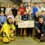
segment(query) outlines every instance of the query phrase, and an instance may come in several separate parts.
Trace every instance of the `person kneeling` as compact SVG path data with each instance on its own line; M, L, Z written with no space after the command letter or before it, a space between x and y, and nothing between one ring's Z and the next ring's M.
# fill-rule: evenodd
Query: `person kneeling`
M41 40L39 41L44 41L44 37L43 39L45 32L45 25L42 17L40 17L39 20L39 22L36 26L36 35L37 33L36 37L39 39Z
M2 41L8 43L6 42L10 42L10 40L14 39L11 37L11 33L12 34L11 30L14 31L15 31L15 29L12 18L10 17L7 18L7 23L6 21L2 27L1 32L3 32L3 37ZM13 32L13 34L14 34L14 33ZM11 39L11 38L12 38L13 39Z

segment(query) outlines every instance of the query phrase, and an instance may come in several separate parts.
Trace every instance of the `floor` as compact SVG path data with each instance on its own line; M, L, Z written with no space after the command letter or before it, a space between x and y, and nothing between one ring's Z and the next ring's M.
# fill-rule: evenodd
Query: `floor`
M15 37L15 41L10 42L9 44L5 44L1 42L0 41L0 45L45 45L45 42L40 42L39 40L31 38L32 37Z

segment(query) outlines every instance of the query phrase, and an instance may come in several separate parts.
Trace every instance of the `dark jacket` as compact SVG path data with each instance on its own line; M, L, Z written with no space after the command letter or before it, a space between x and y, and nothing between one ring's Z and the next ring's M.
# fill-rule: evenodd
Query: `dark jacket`
M14 16L14 18L17 14L17 10L18 9L14 8L11 10Z
M45 32L45 23L39 24L41 23L37 23L37 25L35 25L35 29L38 30L38 29L43 32Z
M27 21L28 19L28 15L26 14L27 15L23 15L21 19L24 21Z

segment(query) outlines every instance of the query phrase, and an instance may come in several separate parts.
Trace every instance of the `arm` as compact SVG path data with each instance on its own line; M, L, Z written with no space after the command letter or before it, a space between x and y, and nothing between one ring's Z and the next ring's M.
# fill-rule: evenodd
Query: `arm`
M40 33L39 24L35 24L35 31L36 29L38 33Z

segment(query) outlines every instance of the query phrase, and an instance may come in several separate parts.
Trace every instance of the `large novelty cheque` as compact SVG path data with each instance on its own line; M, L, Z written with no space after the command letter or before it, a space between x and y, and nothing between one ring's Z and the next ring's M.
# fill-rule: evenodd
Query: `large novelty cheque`
M30 20L32 21L22 21L18 22L18 28L34 28L34 20Z

